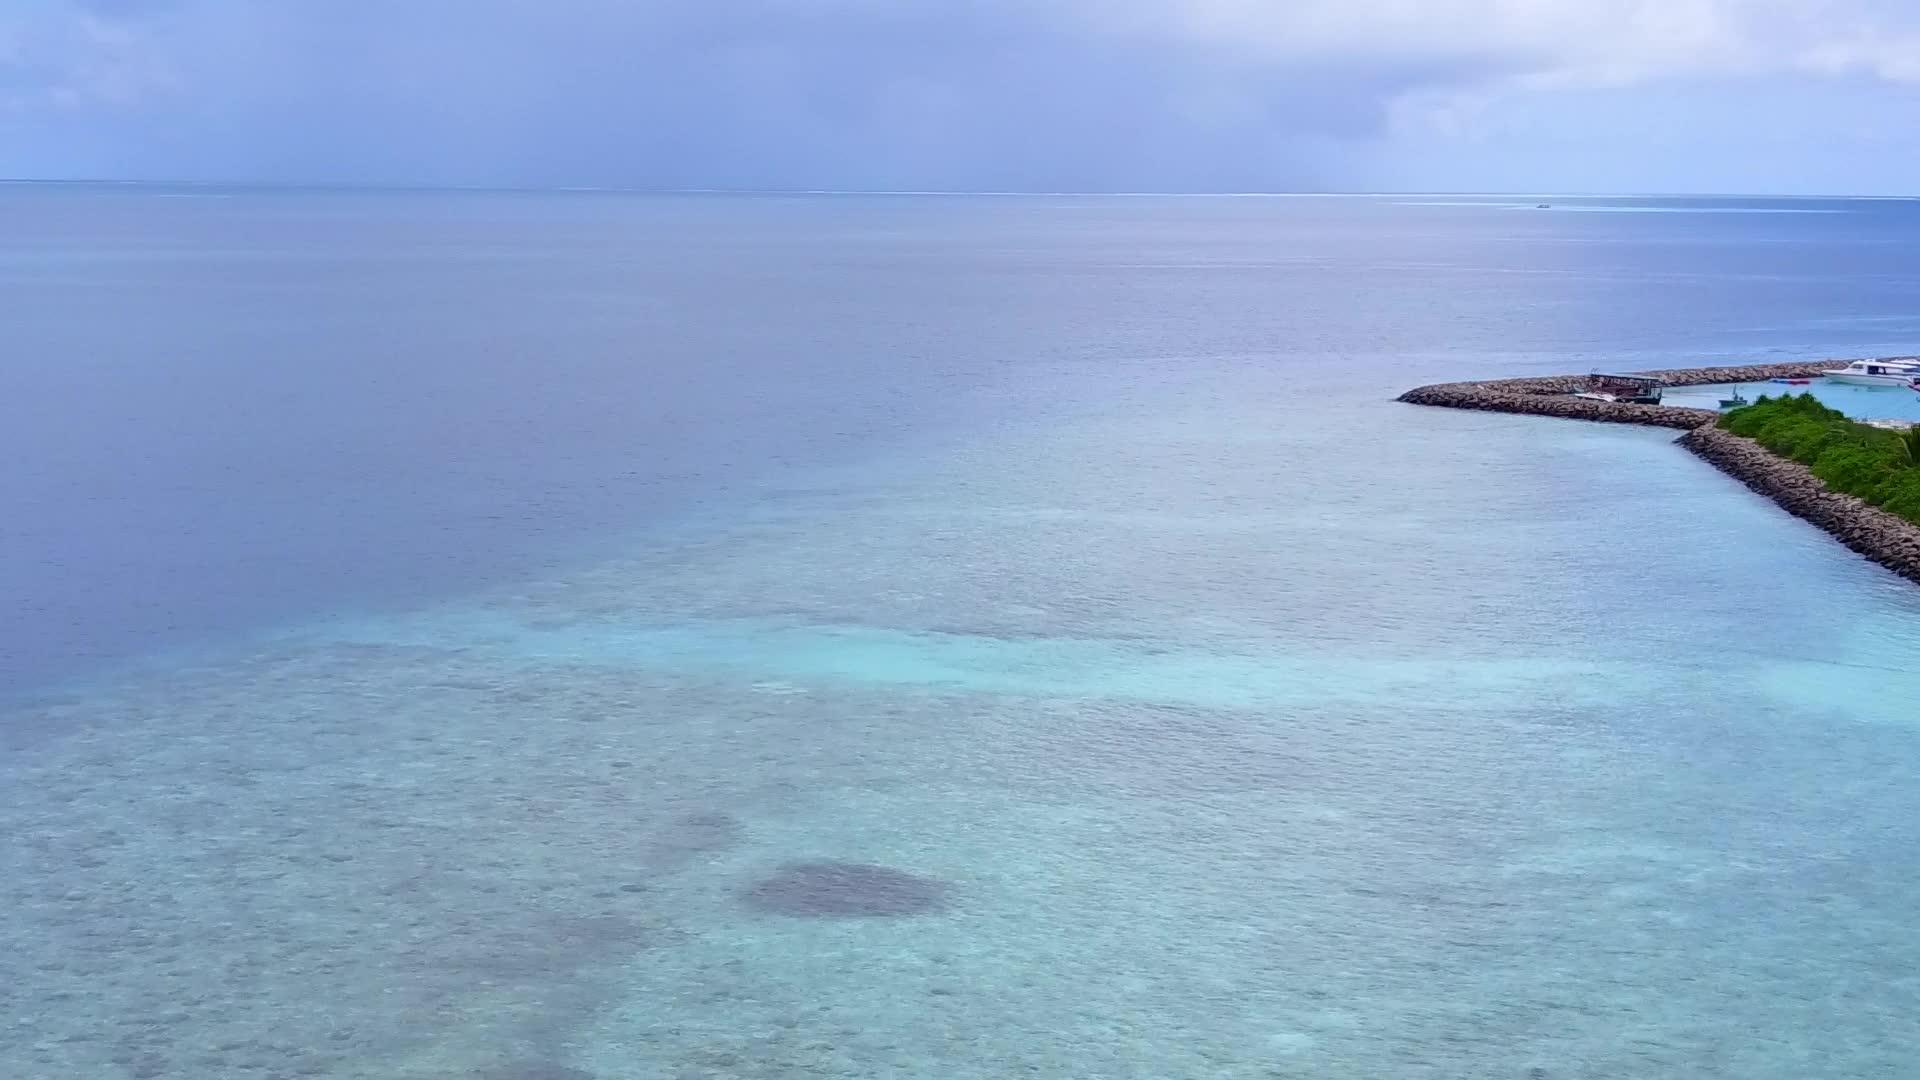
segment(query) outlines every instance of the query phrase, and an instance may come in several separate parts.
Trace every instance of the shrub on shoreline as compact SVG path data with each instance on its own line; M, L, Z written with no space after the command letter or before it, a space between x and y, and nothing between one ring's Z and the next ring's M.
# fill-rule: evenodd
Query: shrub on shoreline
M1775 399L1762 395L1754 404L1730 411L1721 418L1718 425L1735 434L1751 438L1770 450L1808 466L1815 476L1833 490L1851 494L1920 525L1920 426L1904 434L1859 423L1808 395L1787 394Z

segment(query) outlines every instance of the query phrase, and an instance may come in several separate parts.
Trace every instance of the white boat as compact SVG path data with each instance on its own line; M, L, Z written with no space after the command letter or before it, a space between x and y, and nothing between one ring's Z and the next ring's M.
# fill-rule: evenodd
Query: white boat
M1831 381L1864 385L1909 386L1920 377L1920 360L1900 359L1896 360L1857 360L1850 363L1844 368L1824 371L1820 373Z

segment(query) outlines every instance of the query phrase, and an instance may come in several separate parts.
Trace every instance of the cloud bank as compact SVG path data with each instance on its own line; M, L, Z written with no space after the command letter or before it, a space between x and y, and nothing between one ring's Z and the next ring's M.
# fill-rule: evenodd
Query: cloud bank
M1893 160L1919 159L1920 6L1892 0L956 0L92 0L12 0L0 13L0 173L225 180L732 188L1047 190L1268 190L1346 188L1510 175L1509 188L1552 175L1569 150L1564 131L1537 131L1540 110L1557 108L1620 153L1675 116L1708 125L1725 170L1769 174L1786 189L1815 182L1821 171L1794 162L1765 113L1802 117L1805 154L1848 154L1870 145ZM1854 123L1838 136L1790 102L1828 99ZM1660 160L1645 152L1647 182L1697 174L1710 163Z

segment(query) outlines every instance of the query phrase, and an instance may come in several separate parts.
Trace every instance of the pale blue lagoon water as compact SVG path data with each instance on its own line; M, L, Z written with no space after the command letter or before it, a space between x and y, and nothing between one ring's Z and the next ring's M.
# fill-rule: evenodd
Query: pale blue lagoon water
M1670 404L1701 408L1719 408L1719 401L1730 400L1735 392L1750 402L1763 395L1776 397L1788 394L1809 394L1852 417L1868 420L1920 421L1920 392L1897 386L1875 386L1835 382L1824 379L1813 379L1805 384L1775 383L1770 381L1672 388L1662 398Z
M2 193L4 552L9 699L0 723L0 1076L610 1080L659 1077L1842 1078L1912 1076L1919 1053L1920 594L1646 431L1395 405L1406 385L1490 374L1916 350L1920 208L1840 202L1827 214L1538 214L1379 200L780 198L186 192L37 189Z

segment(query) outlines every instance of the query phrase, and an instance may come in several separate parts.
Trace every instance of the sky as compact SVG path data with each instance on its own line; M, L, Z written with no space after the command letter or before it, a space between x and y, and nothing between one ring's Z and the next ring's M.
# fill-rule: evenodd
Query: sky
M818 190L1118 191L1437 191L1920 194L1920 0L0 0L0 176L221 182Z

